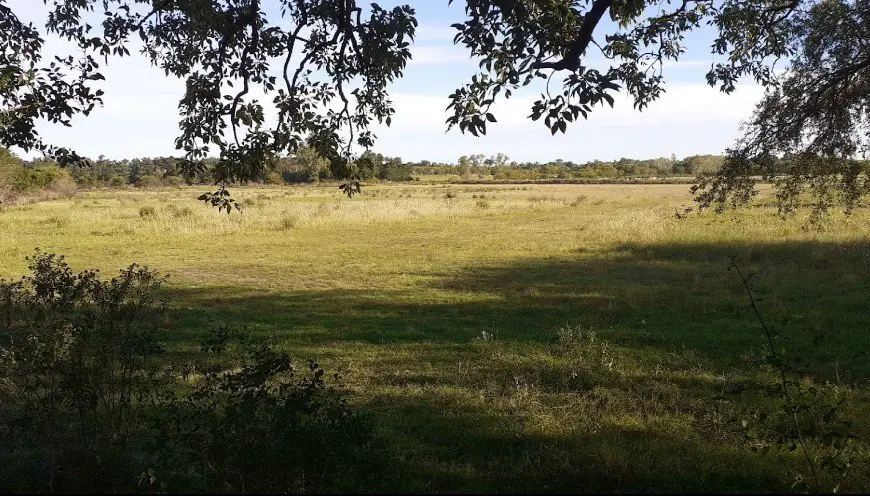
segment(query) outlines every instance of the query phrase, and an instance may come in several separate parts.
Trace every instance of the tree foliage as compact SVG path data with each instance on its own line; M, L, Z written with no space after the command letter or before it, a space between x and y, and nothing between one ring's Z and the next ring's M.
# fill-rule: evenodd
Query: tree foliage
M869 0L465 0L465 22L455 23L455 41L479 61L480 72L450 95L448 125L477 136L498 120L491 106L542 79L543 92L530 109L531 120L542 121L554 135L600 106L613 106L617 92L627 92L637 109L642 110L666 91L662 65L685 54L687 34L697 29L712 29L716 36L711 48L715 59L706 76L707 83L729 94L742 79L753 79L768 91L721 172L702 181L695 190L702 205L740 204L751 198L756 176L771 178L769 158L793 157L794 165L778 183L786 211L808 184L823 207L838 199L853 207L870 186L854 160L868 151L867 100L870 65ZM390 123L393 109L386 89L401 74L408 60L417 22L412 7L363 7L351 0L44 0L50 11L46 31L70 41L80 55L42 61L43 35L33 26L25 24L0 0L0 144L44 151L63 162L75 161L76 154L44 143L34 128L39 119L68 124L73 116L90 112L101 101L99 66L111 56L125 56L138 47L159 69L186 81L186 91L179 104L180 132L175 145L187 155L182 169L189 176L201 171L203 157L218 154L211 174L216 182L245 181L261 175L278 154L293 153L305 143L329 160L334 177L353 177L352 146L370 149L376 139L368 127L374 122ZM591 68L587 60L602 56L610 61L606 69ZM276 119L267 119L266 104L275 108Z
M453 25L459 31L454 40L480 59L480 72L451 95L449 124L476 135L485 133L487 124L498 120L490 111L494 102L539 79L547 80L545 90L531 108L531 120L541 120L555 134L601 105L613 105L615 92L623 91L632 97L636 109L643 109L665 90L662 66L669 60L677 61L684 52L687 33L706 26L717 32L711 53L719 59L706 74L707 83L729 94L741 79L751 78L766 88L766 94L746 128L745 137L731 150L726 164L717 174L704 177L694 190L702 206L740 205L752 197L758 177L777 180L781 211L793 211L807 185L816 199L816 209L825 209L839 199L849 211L866 193L870 185L857 159L868 153L868 83L870 79L870 3L865 0L683 0L675 3L646 0L466 0L467 21ZM594 51L611 61L607 70L592 69L586 62ZM778 174L783 158L793 164L784 175ZM789 62L778 73L777 62L783 59ZM560 76L560 87L551 81Z
M837 203L843 205L849 213L870 189L865 159L870 151L870 37L870 1L827 0L809 5L799 5L784 24L791 33L794 56L789 69L777 84L770 86L747 127L744 137L730 150L728 159L720 174L706 178L695 188L702 205L714 205L721 210L726 206L746 203L755 194L753 175L777 182L780 212L791 213L800 205L801 194L810 191L815 213L824 212Z
M0 434L0 493L62 492L69 493L148 492L311 492L354 474L350 461L359 459L369 440L369 428L349 406L336 374L328 375L315 361L298 368L290 356L258 341L241 330L219 323L184 363L157 360L165 350L163 340L174 321L157 295L165 277L135 263L107 281L95 270L73 271L62 257L37 251L29 260L30 274L16 281L0 280Z
M101 91L93 84L103 78L98 71L109 56L125 56L138 46L154 65L186 81L186 91L179 104L180 132L175 145L186 153L185 171L192 176L210 152L220 156L211 173L217 182L247 181L258 176L276 154L294 151L306 141L322 155L335 162L349 159L351 144L371 148L375 137L368 128L373 121L388 122L394 112L385 87L402 73L408 59L416 25L412 9L406 6L386 10L374 5L365 10L352 1L307 0L270 2L257 0L213 1L189 0L75 0L48 0L47 32L67 40L84 54L80 57L58 58L44 65L40 50L45 40L34 26L22 23L11 10L0 2L0 77L2 145L43 151L66 163L80 158L76 154L44 144L34 126L39 118L68 125L72 116L88 112L100 101ZM256 95L265 95L278 114L274 122L266 123L264 103Z

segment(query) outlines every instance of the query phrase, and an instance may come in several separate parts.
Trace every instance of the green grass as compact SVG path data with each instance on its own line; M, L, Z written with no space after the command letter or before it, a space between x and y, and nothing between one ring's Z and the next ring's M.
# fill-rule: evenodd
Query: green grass
M820 230L806 227L806 219L779 220L767 204L720 216L705 214L676 220L674 209L691 202L686 185L447 185L370 186L350 200L335 187L239 188L233 191L245 207L242 214L225 215L195 202L199 189L88 192L73 199L8 208L0 214L0 277L20 277L34 248L64 254L74 268L100 267L107 275L134 261L171 275L165 294L175 318L168 360L189 360L212 321L226 321L291 351L300 360L316 356L329 370L341 370L355 406L369 415L378 435L372 454L380 463L360 491L789 491L795 474L804 470L798 453L780 449L754 454L742 436L741 420L775 405L770 388L776 376L763 367L764 339L735 272L726 270L732 254L753 276L764 314L781 332L789 355L806 358L805 382L836 384L845 397L843 412L855 420L857 459L840 490L870 491L867 463L870 406L870 358L862 352L870 341L870 212L862 209L847 219L835 213ZM584 331L581 339L558 335L565 327Z

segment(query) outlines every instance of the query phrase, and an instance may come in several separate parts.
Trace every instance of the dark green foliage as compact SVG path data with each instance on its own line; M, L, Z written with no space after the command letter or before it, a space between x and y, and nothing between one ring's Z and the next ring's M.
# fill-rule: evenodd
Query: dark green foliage
M162 350L156 336L161 331L160 306L154 299L154 290L162 283L156 273L134 264L109 281L100 280L96 271L73 272L61 257L38 252L30 260L31 275L18 282L0 284L2 319L0 323L0 385L0 424L8 442L0 455L4 459L3 480L7 490L58 491L119 490L130 485L124 468L136 464L136 457L129 448L140 426L140 403L154 386L156 370L146 368L147 360Z
M870 137L866 124L870 114L870 55L866 42L870 35L870 3L865 0L830 0L821 2L797 2L789 8L788 17L782 24L790 33L784 38L793 43L790 68L775 85L770 86L747 127L744 137L730 150L728 159L720 174L702 181L698 189L698 200L702 206L713 206L720 210L729 205L743 205L752 198L757 178L777 181L780 212L791 214L800 203L804 192L808 193L815 213L822 214L834 206L841 206L848 214L870 191L870 177L859 158L866 158L870 147ZM787 167L771 167L777 163Z
M0 281L0 436L0 491L47 492L209 491L285 492L316 489L326 482L325 477L346 465L347 458L358 455L354 448L365 442L366 432L340 392L327 383L324 370L312 361L303 372L296 372L289 355L249 342L243 359L212 366L198 381L154 359L165 350L160 341L170 320L154 293L163 281L156 272L134 264L109 281L100 280L96 271L73 272L61 257L39 252L29 261L32 274L17 282ZM235 333L219 329L203 346L203 354L220 354L228 348Z
M466 0L465 5L466 20L452 26L458 31L454 40L480 59L480 72L450 95L453 114L446 120L449 126L456 126L475 135L485 134L487 124L497 120L489 110L498 98L510 98L514 92L541 79L561 78L561 85L551 83L532 106L530 119L543 121L553 134L565 131L569 123L585 118L595 107L613 106L615 93L622 90L632 97L635 108L642 110L664 92L663 63L680 58L686 52L685 39L689 33L706 25L715 27L718 36L711 48L712 53L725 56L725 61L711 66L707 76L708 82L726 92L733 91L735 82L742 76L750 76L766 86L774 83L769 61L789 55L789 42L801 42L789 28L788 18L803 2L786 5L738 0L717 1L703 0L664 4L648 0L626 1L531 0L513 1L489 0ZM589 68L587 59L602 57L610 59L609 67L602 70Z
M779 381L773 393L782 401L752 413L748 419L743 419L742 424L753 451L766 451L776 447L784 447L789 451L799 451L806 463L806 470L795 477L795 486L813 493L824 491L838 492L842 480L854 465L853 441L857 436L850 420L843 414L845 398L844 388L829 383L820 385L802 383L796 365L802 361L787 358L776 331L768 325L760 311L759 302L750 284L753 273L744 274L733 256L729 268L737 272L746 291L752 309L764 333L768 352L764 363L776 371ZM834 474L834 487L823 487L820 474L824 471ZM815 448L810 447L809 436L818 441ZM826 337L824 333L816 337L815 345Z
M480 59L480 73L450 95L453 113L446 122L476 136L485 133L487 124L497 120L490 112L493 103L540 79L547 79L546 92L532 105L530 119L543 121L553 134L566 131L567 124L586 117L597 106L613 105L615 92L622 90L633 98L635 108L642 109L664 92L663 63L680 58L686 50L686 35L703 26L713 26L717 35L710 52L725 59L711 65L706 82L729 94L741 78L752 78L768 90L742 140L731 151L725 167L697 171L705 174L695 191L700 207L746 204L758 179L776 180L782 212L791 212L804 191L811 193L816 214L838 204L848 212L870 191L870 179L856 168L855 158L866 157L870 144L867 132L870 56L865 40L870 36L870 1L854 0L773 2L693 0L664 4L647 0L627 1L525 0L521 1L469 0L465 2L466 21L456 24L456 41ZM611 62L606 70L591 69L586 62L594 51ZM792 167L770 169L770 157L792 163ZM782 58L791 61L781 76L773 68ZM561 88L549 81L561 76ZM601 22L607 15L613 23Z
M559 159L545 163L537 162L508 162L508 158L503 153L487 158L483 155L461 156L456 165L448 164L439 164L426 161L411 163L416 173L428 175L459 175L465 178L481 178L485 175L492 175L492 179L499 181L528 181L562 179L600 179L690 177L718 171L726 157L713 155L700 155L690 156L680 160L674 156L640 160L627 158L611 161L596 160L591 162L581 163Z
M97 159L88 161L68 169L78 185L85 187L115 187L126 185L141 187L174 186L174 185L211 182L210 170L215 160L202 161L192 168L181 159L170 157L140 158L119 160L112 160L101 156Z
M47 31L81 50L82 56L59 57L47 66L41 61L42 35L32 26L23 24L9 7L0 6L0 127L0 145L45 151L65 164L79 158L43 143L35 128L38 120L66 123L76 114L86 114L101 101L102 90L94 88L102 78L99 60L109 56L128 57L131 40L142 43L142 53L167 74L186 80L186 93L179 103L181 132L175 142L190 166L217 151L219 156L212 170L216 183L257 180L280 153L296 151L310 135L316 137L311 144L325 157L350 159L350 145L369 148L375 139L368 127L372 121L389 123L394 111L385 89L401 75L408 60L417 22L412 8L401 6L386 10L374 4L361 8L354 3L319 0L214 2L175 2L127 0L108 2L50 1ZM277 110L277 123L266 126L263 102L250 96L253 89L264 92ZM91 11L105 20L95 26L84 21ZM334 101L341 101L339 110L320 111ZM197 167L183 167L189 175ZM287 22L276 22L276 15Z
M349 458L357 455L353 447L365 440L365 432L350 412L343 397L325 381L324 371L316 362L310 362L304 372L296 372L288 355L276 352L265 346L249 347L247 359L239 371L230 373L224 371L208 372L188 395L165 404L151 412L153 431L149 443L155 455L154 464L147 472L149 485L155 488L183 488L200 492L306 492L314 488L328 476L351 476L345 469Z
M279 159L276 164L284 182L292 184L295 183L309 183L331 178L330 161L313 148L309 147L300 147L293 156Z
M220 211L225 209L228 215L234 207L237 211L241 211L242 206L231 197L229 191L222 187L212 192L208 192L201 195L196 199L217 208Z

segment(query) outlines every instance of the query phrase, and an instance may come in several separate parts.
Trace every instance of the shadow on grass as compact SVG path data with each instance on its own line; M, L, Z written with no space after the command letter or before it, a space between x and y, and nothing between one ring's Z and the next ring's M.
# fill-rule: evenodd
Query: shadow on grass
M733 254L746 271L756 272L755 284L766 318L780 330L790 353L809 357L806 375L822 379L836 376L864 382L870 375L867 357L855 352L866 348L866 331L870 326L870 245L801 242L770 244L694 244L650 246L629 243L603 254L578 251L570 259L524 260L505 265L465 267L412 291L304 291L255 295L242 288L176 289L169 292L179 327L178 342L191 342L210 319L247 327L253 335L275 339L290 349L311 350L364 363L355 371L364 376L356 405L371 414L382 443L371 451L381 465L353 490L380 491L757 491L788 490L798 461L792 454L750 455L737 428L741 414L769 400L769 388L757 374L764 341L737 276L726 269ZM557 330L567 323L589 329L614 346L618 361L614 371L571 358L557 341ZM480 340L482 330L495 336L494 341Z
M614 492L705 492L766 491L787 489L788 469L771 456L747 456L746 451L736 446L725 446L669 428L666 418L654 419L642 426L609 418L589 417L582 422L566 425L563 431L545 431L532 423L521 409L497 409L480 400L457 401L457 397L429 391L420 394L382 397L367 407L390 413L389 423L383 427L390 442L383 452L382 478L369 489L386 491L431 492Z
M243 288L171 289L167 297L174 305L180 331L174 337L181 342L194 338L184 330L203 330L211 319L247 327L255 335L271 337L290 346L326 346L343 342L379 345L465 345L487 331L499 341L526 347L555 342L557 329L567 324L595 329L600 336L623 348L667 353L695 351L707 365L721 370L741 365L744 355L758 352L763 343L759 326L748 310L746 296L735 273L726 270L731 256L736 255L744 270L757 273L754 282L767 320L780 330L790 351L813 356L813 373L827 376L841 371L832 369L834 361L855 379L870 377L870 363L856 351L864 349L870 314L870 244L790 243L772 244L697 244L653 246L626 244L601 257L593 253L578 253L571 259L517 261L511 265L467 267L435 281L431 286L409 291L305 291L263 294L249 293Z
M790 453L749 454L737 425L745 412L768 399L764 381L742 355L759 350L762 339L736 275L726 271L730 255L737 255L746 270L758 272L758 292L769 320L787 331L783 337L799 350L811 349L818 357L809 373L820 377L833 375L833 363L859 380L869 375L866 360L849 352L864 348L869 321L870 254L867 244L784 243L769 245L625 245L605 254L578 252L568 259L524 260L505 265L466 267L409 291L304 291L258 295L242 287L165 290L175 317L174 345L196 345L211 321L247 327L254 336L272 338L291 350L334 350L361 362L353 406L369 414L377 436L360 467L372 465L362 476L337 477L325 489L338 491L639 492L751 492L788 490L799 459ZM614 345L612 357L585 340L575 347L557 342L556 330L568 322ZM483 330L495 336L493 341L477 339ZM866 490L866 485L845 485L844 490Z

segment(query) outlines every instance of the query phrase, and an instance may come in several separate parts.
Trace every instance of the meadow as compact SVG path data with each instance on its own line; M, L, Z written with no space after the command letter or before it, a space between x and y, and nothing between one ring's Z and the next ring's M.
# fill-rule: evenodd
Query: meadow
M870 340L870 211L861 208L848 218L835 212L816 226L803 214L783 221L765 193L752 207L719 215L707 212L678 218L673 213L692 202L687 185L502 185L408 184L367 186L350 200L334 186L242 187L231 189L244 210L227 216L194 200L205 188L88 191L68 199L5 208L0 214L0 279L21 277L35 248L64 255L75 269L98 268L107 276L135 261L171 275L163 293L173 317L166 360L191 361L209 327L219 321L288 351L300 361L315 357L328 371L339 371L353 407L366 415L375 434L367 471L326 489L372 491L652 491L656 492L787 491L806 469L800 451L771 441L777 411L776 372L765 364L766 341L738 275L728 268L732 256L751 279L762 313L776 330L787 356L799 358L801 384L823 386L840 400L838 414L851 422L852 441L837 455L851 464L842 475L823 472L824 487L848 491L870 491L870 357L864 352ZM824 453L825 433L808 432L813 453Z

